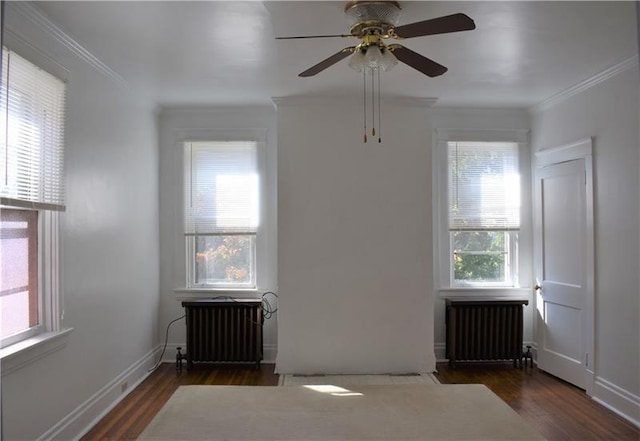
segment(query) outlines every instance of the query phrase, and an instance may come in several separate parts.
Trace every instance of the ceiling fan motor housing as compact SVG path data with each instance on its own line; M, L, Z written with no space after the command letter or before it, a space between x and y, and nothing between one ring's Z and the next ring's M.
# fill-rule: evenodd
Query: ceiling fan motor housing
M347 23L350 28L351 35L361 37L368 34L385 35L398 24L400 15L400 6L397 1L371 0L362 0L360 1L348 1L345 7L345 12Z

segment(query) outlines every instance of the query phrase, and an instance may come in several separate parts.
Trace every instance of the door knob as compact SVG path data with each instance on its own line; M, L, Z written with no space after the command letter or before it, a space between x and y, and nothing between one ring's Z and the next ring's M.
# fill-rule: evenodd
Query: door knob
M534 287L535 290L537 291L542 289L542 286L538 284L537 283Z

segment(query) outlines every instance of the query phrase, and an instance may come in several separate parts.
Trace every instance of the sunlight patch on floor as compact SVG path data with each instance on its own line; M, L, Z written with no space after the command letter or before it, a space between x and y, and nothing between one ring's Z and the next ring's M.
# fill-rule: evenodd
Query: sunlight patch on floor
M427 374L380 375L298 375L286 374L280 376L279 386L305 385L330 385L335 386L366 385L382 385L405 384L440 384L434 374L429 373Z

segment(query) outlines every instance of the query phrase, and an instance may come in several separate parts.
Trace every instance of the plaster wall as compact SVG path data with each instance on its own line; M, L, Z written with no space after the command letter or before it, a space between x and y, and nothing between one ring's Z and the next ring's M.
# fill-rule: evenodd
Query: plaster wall
M640 334L640 307L638 262L640 258L639 201L639 135L638 131L639 73L637 64L601 83L550 107L535 111L532 116L532 147L537 151L564 145L589 137L593 139L595 242L595 358L596 385L594 398L600 398L616 408L626 407L636 421L640 421L640 349L636 343ZM621 399L619 403L611 402L616 395Z
M153 363L151 350L157 346L158 306L158 160L156 127L151 107L120 83L88 63L60 39L31 20L28 9L23 9L19 2L6 4L5 43L25 57L67 80L66 141L65 145L66 189L66 212L62 214L60 231L63 310L62 328L74 328L64 347L14 371L2 375L2 418L4 439L36 439L57 426L60 439L72 438L97 415L86 414L86 419L68 419L89 409L89 401L119 375L141 360Z
M423 100L382 100L382 144L369 134L369 143L363 143L361 102L357 99L285 98L278 103L278 275L280 306L278 327L279 343L276 369L280 373L397 373L434 371L435 365L433 342L433 294L432 287L430 134L426 124L428 104Z

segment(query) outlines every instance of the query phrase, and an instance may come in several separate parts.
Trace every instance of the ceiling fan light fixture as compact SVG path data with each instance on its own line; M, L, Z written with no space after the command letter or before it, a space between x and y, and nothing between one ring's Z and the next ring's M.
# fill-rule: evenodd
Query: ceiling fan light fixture
M379 68L383 57L379 46L375 45L367 47L365 54L366 63L368 68L374 69Z
M378 60L378 67L385 71L389 71L395 67L398 62L397 58L385 47L377 49L380 51L380 56Z
M351 57L348 64L350 68L359 73L360 73L366 70L374 70L378 69L386 72L392 69L398 62L395 56L384 46L372 45L365 48L358 48Z
M367 60L364 53L361 49L357 49L354 53L350 58L348 64L350 68L359 73L362 73L367 66Z

